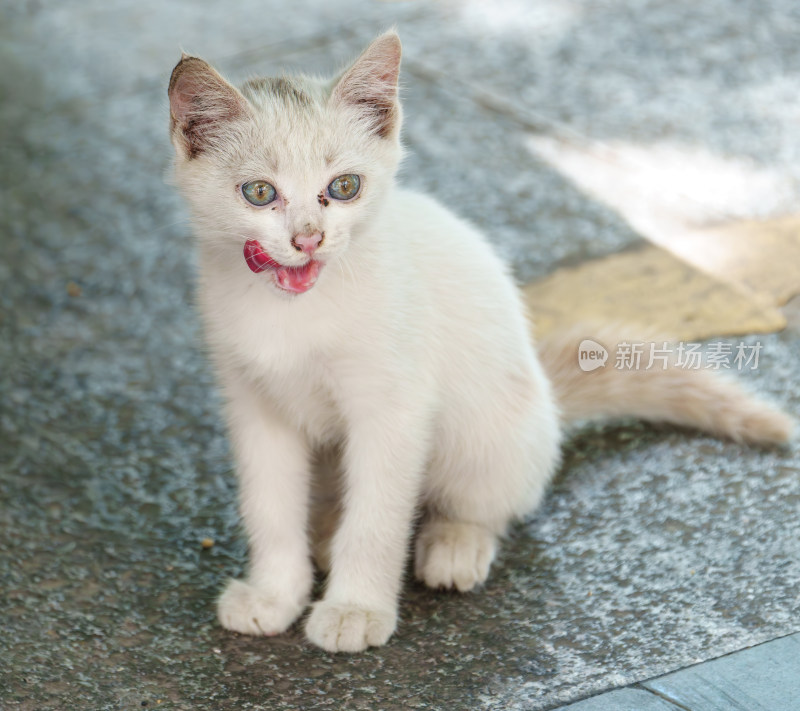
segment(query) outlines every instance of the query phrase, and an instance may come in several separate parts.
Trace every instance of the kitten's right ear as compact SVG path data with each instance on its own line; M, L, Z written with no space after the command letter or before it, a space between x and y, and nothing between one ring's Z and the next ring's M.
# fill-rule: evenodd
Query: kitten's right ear
M169 84L168 93L170 105L170 127L172 140L179 154L191 159L218 143L230 121L245 115L250 110L246 99L204 60L184 54L173 70Z

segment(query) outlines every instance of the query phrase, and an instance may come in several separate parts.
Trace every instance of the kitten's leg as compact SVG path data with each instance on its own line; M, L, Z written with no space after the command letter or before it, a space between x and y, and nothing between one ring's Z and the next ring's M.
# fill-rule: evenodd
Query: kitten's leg
M539 396L529 399L522 410L518 398L503 398L499 387L495 389L497 400L493 405L475 409L471 418L462 410L455 419L459 429L446 430L433 456L424 494L427 511L415 547L415 576L430 587L468 591L485 581L498 547L498 541L511 521L524 515L537 507L559 460L560 433L556 411L546 387L539 390Z
M385 643L395 630L397 617L397 603L428 445L429 429L426 418L394 412L373 413L350 426L344 457L344 490L342 519L331 546L331 569L324 599L315 604L306 626L306 634L311 642L329 651L358 651Z
M274 635L286 630L307 605L313 580L313 574L306 535L309 479L309 458L306 443L297 431L283 423L245 383L233 383L227 388L229 427L236 457L240 488L240 507L250 546L250 568L247 580L231 580L218 602L218 617L223 627L245 634Z

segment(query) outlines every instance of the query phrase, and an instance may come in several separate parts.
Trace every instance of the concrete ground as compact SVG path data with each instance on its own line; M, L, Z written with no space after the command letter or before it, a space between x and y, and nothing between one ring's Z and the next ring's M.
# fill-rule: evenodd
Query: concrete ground
M795 0L563 1L364 2L222 3L85 0L79 3L0 2L0 556L0 708L26 709L546 709L653 678L797 632L800 607L800 449L756 450L671 428L628 424L584 428L570 440L561 474L540 512L514 529L486 587L473 595L437 594L407 583L398 634L386 647L359 655L333 657L304 643L299 627L276 639L245 638L223 631L214 620L214 599L226 577L241 574L247 553L236 515L235 484L213 384L192 306L193 244L183 207L165 180L171 152L167 139L166 82L181 48L207 58L234 79L292 68L324 73L337 69L381 29L396 23L405 44L406 183L430 192L483 228L525 282L571 265L640 246L651 237L626 203L563 159L573 149L613 146L637 166L677 159L678 170L654 192L700 208L688 217L704 223L790 213L800 197L800 42L800 10ZM783 309L789 324L781 333L729 337L728 343L761 344L759 368L734 374L796 413L800 404L800 311L795 300ZM682 171L700 163L710 168L691 184ZM769 683L773 694L792 693L779 677ZM655 694L645 686L615 694Z

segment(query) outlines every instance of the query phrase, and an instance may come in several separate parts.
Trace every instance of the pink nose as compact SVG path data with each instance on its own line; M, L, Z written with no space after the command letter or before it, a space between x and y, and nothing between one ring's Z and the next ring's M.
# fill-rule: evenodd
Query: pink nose
M323 240L323 234L319 232L311 234L301 234L295 235L292 239L292 244L296 250L304 252L310 255L314 253Z

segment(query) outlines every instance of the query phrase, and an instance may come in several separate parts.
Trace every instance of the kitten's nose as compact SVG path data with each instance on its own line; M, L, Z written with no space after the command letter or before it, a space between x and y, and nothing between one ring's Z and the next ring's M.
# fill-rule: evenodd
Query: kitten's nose
M297 251L302 251L310 255L313 254L322 242L324 237L323 233L319 232L316 232L311 234L301 234L295 235L292 239L292 244Z

